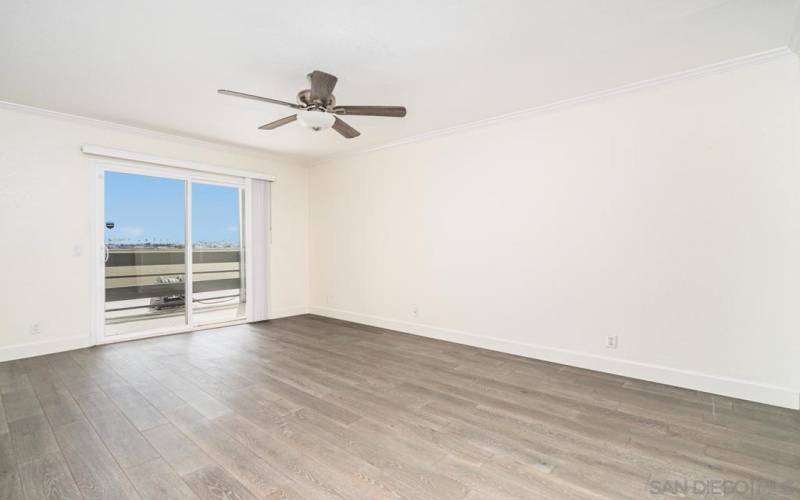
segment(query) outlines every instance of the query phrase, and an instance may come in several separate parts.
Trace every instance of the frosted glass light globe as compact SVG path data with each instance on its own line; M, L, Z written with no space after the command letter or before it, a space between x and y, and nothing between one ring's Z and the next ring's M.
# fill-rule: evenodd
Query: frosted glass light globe
M304 127L316 131L325 130L331 128L335 121L335 115L323 111L303 110L297 112L298 122Z

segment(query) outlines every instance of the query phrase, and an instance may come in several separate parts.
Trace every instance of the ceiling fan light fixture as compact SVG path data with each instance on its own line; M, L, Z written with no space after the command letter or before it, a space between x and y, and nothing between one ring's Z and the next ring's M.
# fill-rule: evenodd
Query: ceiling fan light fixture
M297 121L302 127L315 131L332 129L346 139L352 139L360 136L360 132L341 119L340 115L388 117L396 117L401 118L406 116L406 108L402 106L346 106L336 105L336 101L333 91L338 80L336 76L317 70L307 75L311 88L302 90L297 94L297 104L275 99L223 89L217 90L220 94L260 101L290 108L297 113L279 119L260 126L258 130L274 130Z
M297 113L298 122L304 127L314 131L319 131L329 129L332 127L336 119L334 115L323 111L311 110L302 110Z

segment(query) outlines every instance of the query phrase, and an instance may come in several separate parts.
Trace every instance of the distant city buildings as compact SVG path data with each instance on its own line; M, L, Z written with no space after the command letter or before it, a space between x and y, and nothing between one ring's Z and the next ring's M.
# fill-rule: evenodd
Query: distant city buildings
M130 241L126 240L109 238L106 242L109 249L184 249L184 242L164 241L155 240L153 241ZM193 248L200 249L239 249L241 244L237 241L206 241L197 241L193 244Z
M204 241L196 241L193 245L194 248L214 248L223 249L232 248L239 249L241 244L237 241L235 242L227 241Z

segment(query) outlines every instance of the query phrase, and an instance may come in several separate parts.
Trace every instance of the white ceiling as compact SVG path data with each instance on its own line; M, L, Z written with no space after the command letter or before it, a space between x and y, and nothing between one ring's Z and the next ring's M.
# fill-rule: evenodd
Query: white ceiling
M308 1L114 0L3 0L0 4L0 100L185 135L250 146L309 159L363 149L432 131L786 45L789 39L799 0L438 0ZM335 93L339 104L407 105L407 118L347 117L363 136L347 141L334 132L313 133L293 124L274 131L258 131L257 126L290 114L289 109L215 94L219 87L293 101L298 90L306 87L305 74L316 68L340 77Z

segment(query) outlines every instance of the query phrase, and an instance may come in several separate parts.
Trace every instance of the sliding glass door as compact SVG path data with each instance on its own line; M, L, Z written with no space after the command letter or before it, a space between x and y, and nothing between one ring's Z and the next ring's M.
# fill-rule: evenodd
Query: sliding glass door
M202 324L233 320L245 316L245 301L242 216L243 210L243 193L241 188L223 185L193 182L191 186L192 194L192 319L195 324Z
M186 325L185 289L186 277L185 255L186 249L185 212L186 183L182 180L110 171L105 173L105 226L104 231L105 253L105 335L114 335Z
M192 175L165 176L126 169L103 168L101 175L103 234L103 319L101 338L139 335L184 330L196 326L241 320L245 318L244 200L245 194L243 183L204 179L196 181Z

